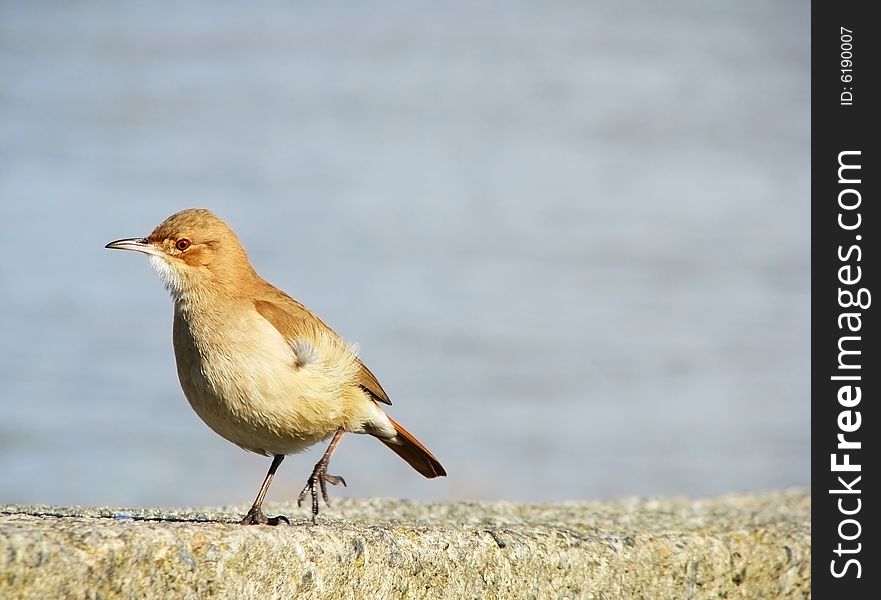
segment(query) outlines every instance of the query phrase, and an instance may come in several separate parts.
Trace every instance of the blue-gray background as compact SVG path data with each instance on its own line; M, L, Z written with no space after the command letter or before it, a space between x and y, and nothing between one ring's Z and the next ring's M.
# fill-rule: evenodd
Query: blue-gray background
M171 302L144 257L102 249L111 239L144 234L173 211L192 206L212 208L239 232L259 273L315 310L360 350L395 402L390 412L435 451L451 474L446 480L425 481L374 439L353 436L344 441L332 467L351 484L334 494L435 499L586 500L628 495L707 495L809 483L809 5L804 2L497 2L164 3L1 3L0 14L0 502L137 505L250 503L270 460L246 453L216 436L192 413L178 388L170 344ZM302 485L320 449L285 461L269 499L291 499Z

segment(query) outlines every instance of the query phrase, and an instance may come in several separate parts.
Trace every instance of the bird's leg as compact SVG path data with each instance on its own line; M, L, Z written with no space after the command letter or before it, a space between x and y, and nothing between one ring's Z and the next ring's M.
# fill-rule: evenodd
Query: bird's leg
M289 520L285 516L267 517L262 511L262 505L271 483L274 475L278 467L284 459L284 455L278 454L273 457L271 465L255 500L247 514L240 523L249 525L260 524L277 525L283 521L289 524Z
M307 492L311 492L312 506L312 518L313 524L317 524L317 516L319 512L318 496L319 490L326 504L330 507L326 486L327 483L334 485L342 483L345 487L346 483L342 477L328 474L327 469L330 459L338 444L345 432L341 427L335 433L329 444L327 449L321 458L316 464L310 477L298 498L298 506L301 506L306 496Z

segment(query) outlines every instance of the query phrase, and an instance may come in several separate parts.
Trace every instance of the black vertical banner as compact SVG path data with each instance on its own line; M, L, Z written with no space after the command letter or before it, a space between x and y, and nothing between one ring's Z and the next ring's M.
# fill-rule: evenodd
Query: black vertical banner
M881 399L881 368L877 351L881 329L878 325L879 281L878 239L881 234L878 209L881 172L877 122L881 119L881 97L877 91L881 66L878 49L881 38L881 23L869 14L870 2L835 2L829 0L812 3L811 105L812 109L812 353L812 579L814 598L877 598L881 587L881 534L878 530L879 494L879 468L869 457L881 451L881 416L875 406Z

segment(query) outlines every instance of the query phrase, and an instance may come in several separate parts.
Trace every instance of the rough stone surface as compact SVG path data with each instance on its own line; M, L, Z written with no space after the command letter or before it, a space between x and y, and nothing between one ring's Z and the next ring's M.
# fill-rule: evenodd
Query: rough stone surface
M269 505L267 513L282 512L291 517L291 526L238 526L246 507L189 510L95 508L0 505L0 598L325 598L591 598L602 599L625 598L810 598L810 491L789 490L700 500L676 499L542 504L484 503L422 504L390 500L339 500L313 527L305 511L294 506Z

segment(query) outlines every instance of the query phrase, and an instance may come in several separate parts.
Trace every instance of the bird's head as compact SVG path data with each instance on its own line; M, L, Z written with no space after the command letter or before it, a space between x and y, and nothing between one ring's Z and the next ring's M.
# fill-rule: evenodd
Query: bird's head
M106 248L138 251L147 254L153 267L158 271L173 297L178 300L191 295L232 288L243 279L256 276L238 236L226 223L206 209L186 209L169 217L154 229L147 237L122 239L107 243Z

